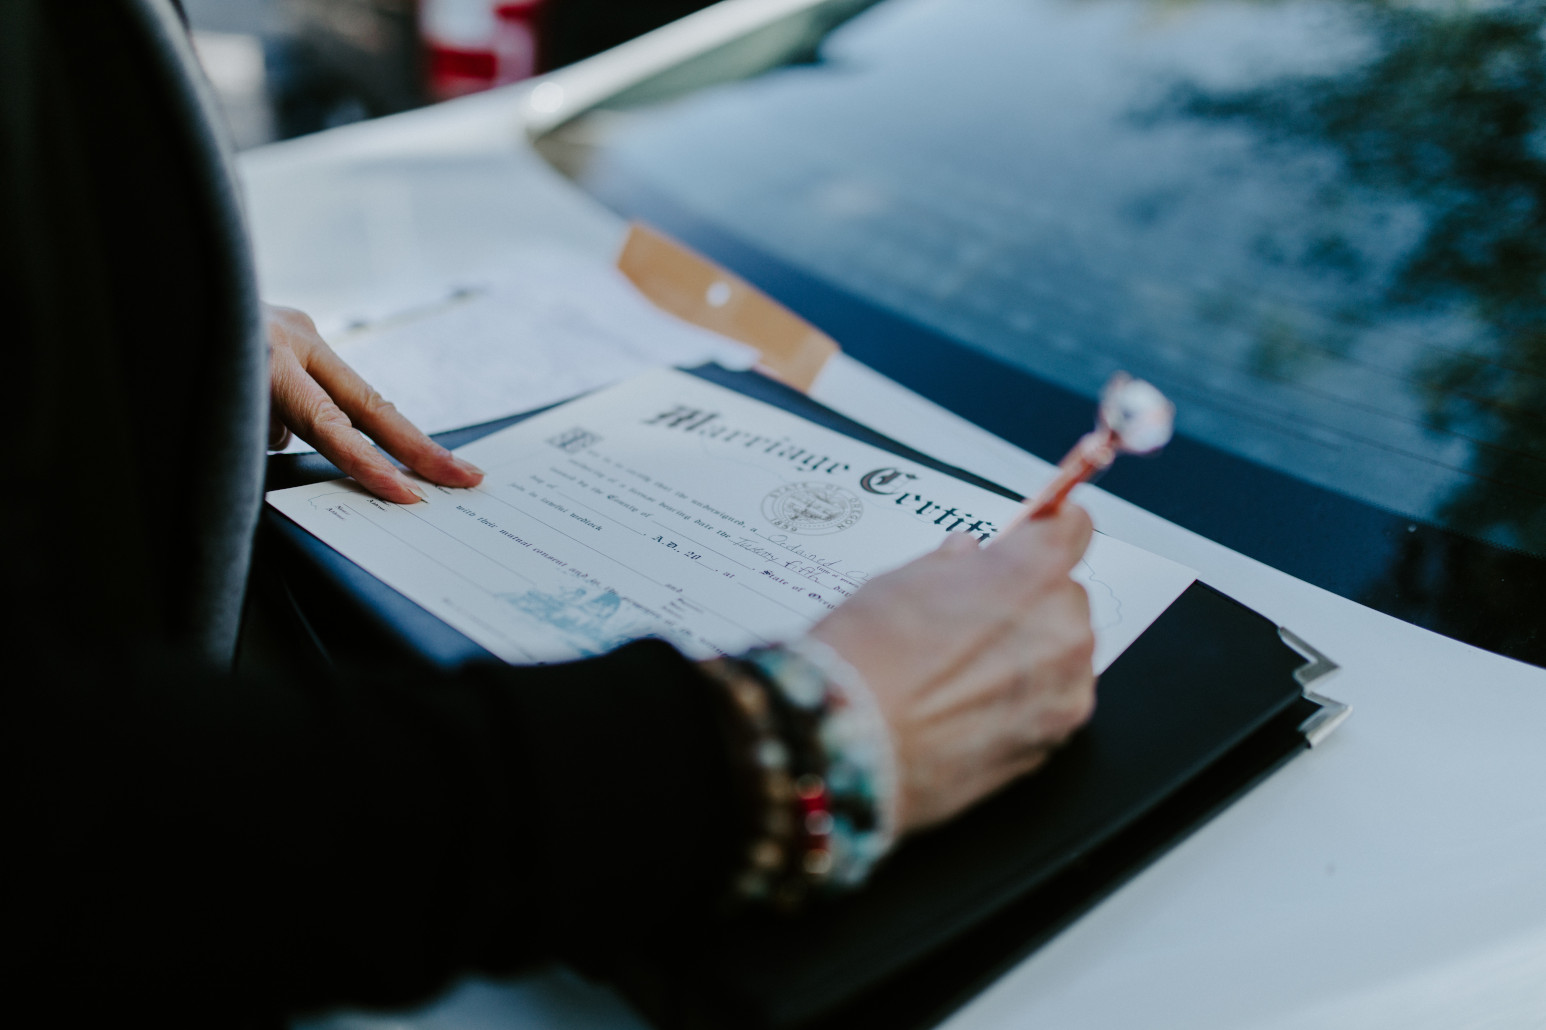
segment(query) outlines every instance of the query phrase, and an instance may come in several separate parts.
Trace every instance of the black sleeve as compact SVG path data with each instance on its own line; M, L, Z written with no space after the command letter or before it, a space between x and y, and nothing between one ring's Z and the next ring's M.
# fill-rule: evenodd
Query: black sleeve
M0 630L6 848L7 1011L42 1002L52 1025L110 1025L144 1009L156 1023L213 1026L340 1003L384 1005L419 997L456 974L552 957L601 966L623 948L666 943L711 914L739 839L718 694L669 646L646 641L592 662L529 669L477 668L450 677L234 681L227 669L261 493L267 358L234 187L188 71L186 41L167 0L0 1L0 303L5 369L0 388L14 433L0 523L0 578L13 605Z
M485 667L435 682L242 683L164 669L125 676L101 661L89 677L78 660L67 677L37 667L19 681L5 726L14 805L7 829L15 862L9 936L29 943L25 982L50 984L52 997L171 1012L295 1012L338 1004L390 1005L418 999L457 974L552 958L600 966L624 950L662 946L713 917L741 842L718 693L669 645L647 640L587 662L522 669Z

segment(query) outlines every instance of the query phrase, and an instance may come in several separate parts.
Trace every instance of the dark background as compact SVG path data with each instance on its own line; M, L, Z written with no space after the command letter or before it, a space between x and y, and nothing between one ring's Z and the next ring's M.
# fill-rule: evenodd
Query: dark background
M427 80L424 42L419 31L418 0L184 0L200 57L220 97L238 150L416 106L436 99ZM599 52L708 5L710 0L546 0L537 16L538 71L551 70Z

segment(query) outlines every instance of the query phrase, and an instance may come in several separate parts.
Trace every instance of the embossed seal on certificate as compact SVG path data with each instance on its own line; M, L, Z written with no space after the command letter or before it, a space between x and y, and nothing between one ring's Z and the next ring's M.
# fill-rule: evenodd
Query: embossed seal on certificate
M836 484L821 482L799 482L783 485L766 496L762 505L762 513L774 526L787 532L806 535L824 535L841 531L854 525L863 514L863 503L859 496Z

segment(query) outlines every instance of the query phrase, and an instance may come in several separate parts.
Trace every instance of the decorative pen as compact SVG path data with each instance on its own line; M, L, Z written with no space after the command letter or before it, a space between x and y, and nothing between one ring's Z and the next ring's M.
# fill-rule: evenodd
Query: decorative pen
M1057 475L1036 495L1025 503L1019 518L1032 519L1055 512L1075 486L1109 467L1119 453L1148 454L1163 448L1173 436L1175 406L1156 388L1146 381L1134 379L1123 371L1112 376L1103 389L1098 407L1096 428L1080 439L1059 464Z

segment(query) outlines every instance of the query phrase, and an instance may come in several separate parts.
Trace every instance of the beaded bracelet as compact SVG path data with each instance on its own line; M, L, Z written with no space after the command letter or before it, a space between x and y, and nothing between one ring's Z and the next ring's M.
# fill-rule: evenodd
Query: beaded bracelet
M724 658L701 663L704 670L724 688L738 715L736 749L748 759L749 793L755 798L757 809L751 825L752 832L742 867L732 887L736 899L770 903L782 908L795 908L803 897L802 885L789 882L788 869L798 863L796 825L794 817L795 778L767 686L741 661Z
M761 901L782 909L798 907L814 889L848 889L860 884L895 840L896 769L889 729L865 683L845 661L817 641L803 640L794 644L748 651L744 656L705 662L705 669L723 685L740 715L762 811L734 892L739 898Z
M775 688L774 697L787 703L786 721L802 726L818 748L796 790L808 808L807 832L823 827L828 858L821 877L830 885L847 889L860 884L895 842L897 781L891 734L867 685L853 668L825 644L806 638L781 647L753 649L744 656Z

